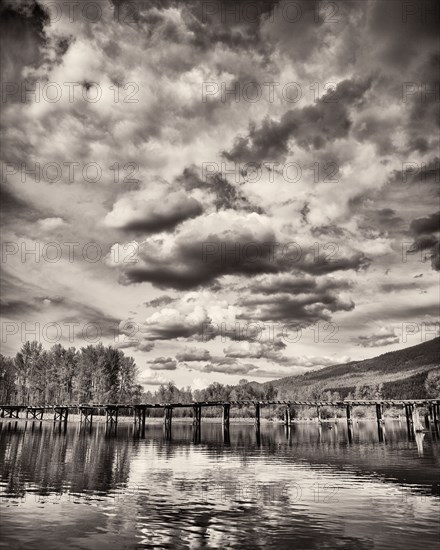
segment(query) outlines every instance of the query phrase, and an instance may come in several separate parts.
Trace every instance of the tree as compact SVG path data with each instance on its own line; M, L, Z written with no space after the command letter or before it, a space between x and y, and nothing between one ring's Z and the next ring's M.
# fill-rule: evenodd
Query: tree
M429 372L426 378L425 383L425 387L428 398L440 398L440 369L436 369Z
M15 401L17 389L16 382L16 370L14 362L12 359L1 354L0 355L0 399L2 403L8 404Z
M43 350L42 344L35 341L31 342L27 341L23 345L21 349L17 354L15 360L15 365L17 373L17 378L18 394L17 399L20 404L28 404L35 398L34 393L34 384L39 383L41 363L38 362Z

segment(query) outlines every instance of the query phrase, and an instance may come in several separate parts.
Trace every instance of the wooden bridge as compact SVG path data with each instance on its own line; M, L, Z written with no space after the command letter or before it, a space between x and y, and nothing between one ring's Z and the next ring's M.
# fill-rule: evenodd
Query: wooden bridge
M135 423L145 430L147 411L158 409L163 409L165 426L170 426L172 421L174 409L183 408L192 409L192 416L194 425L200 425L202 417L202 408L217 407L222 409L222 424L228 428L230 421L230 413L231 407L253 407L255 412L255 424L259 426L261 419L261 411L263 407L272 406L278 406L283 408L284 424L291 425L292 410L296 407L311 407L316 410L318 422L322 422L321 407L332 407L336 409L344 408L347 423L352 425L352 411L355 406L370 406L375 408L377 423L383 423L383 413L385 407L400 407L404 410L409 430L418 419L418 410L422 407L427 411L425 415L425 425L432 421L437 428L440 418L440 399L420 399L416 400L355 400L333 401L289 401L285 400L257 401L246 400L242 401L213 401L182 403L139 404L88 404L47 406L47 405L34 406L22 405L0 405L0 417L15 418L20 418L20 414L25 414L27 419L42 420L44 415L52 413L54 421L67 422L69 411L79 413L81 421L91 423L94 415L100 411L105 411L106 423L117 424L120 410L129 410L133 415Z

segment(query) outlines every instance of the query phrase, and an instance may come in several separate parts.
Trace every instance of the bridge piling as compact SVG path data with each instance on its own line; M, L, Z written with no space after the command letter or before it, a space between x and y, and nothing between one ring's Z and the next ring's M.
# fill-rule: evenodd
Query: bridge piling
M52 421L56 422L57 420L60 422L67 422L69 410L68 407L59 407L55 406L53 407L54 413L54 420Z
M259 426L260 424L260 417L261 415L260 404L259 402L255 404L255 424Z
M383 422L383 405L381 404L376 404L376 414L378 424Z
M85 423L90 422L88 423L92 424L93 414L93 407L79 407L80 413L80 421Z
M164 407L164 421L167 426L171 427L173 410L173 407L169 406L165 406L167 407Z
M201 406L199 405L195 405L193 408L193 424L198 425L200 425L201 421Z
M106 424L117 424L118 420L119 407L106 406L105 410L106 414Z
M230 415L230 404L225 404L224 406L223 404L223 409L222 422L223 426L228 427L229 427Z
M348 424L352 424L351 411L351 406L352 405L348 404L346 406L346 416L347 422Z
M319 405L316 407L317 411L317 422L321 424L322 423L321 412L321 406Z
M291 422L291 413L290 406L288 405L285 410L285 424L286 426L290 426Z

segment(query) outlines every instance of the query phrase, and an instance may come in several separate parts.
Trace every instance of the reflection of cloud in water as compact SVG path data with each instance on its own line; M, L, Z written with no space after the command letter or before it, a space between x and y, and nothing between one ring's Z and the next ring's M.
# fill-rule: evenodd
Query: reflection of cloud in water
M16 430L3 429L0 450L2 489L6 496L25 494L27 498L17 499L15 507L5 507L6 540L12 540L19 521L25 533L32 530L35 543L50 550L60 547L55 524L66 537L66 548L77 547L81 536L81 547L131 547L137 544L165 547L245 548L263 546L290 549L292 539L302 548L321 548L324 538L329 549L340 546L362 548L392 546L396 531L404 530L409 547L417 549L437 532L438 503L432 493L439 460L438 444L429 435L417 434L416 441L408 441L405 424L387 423L387 443L379 442L376 423L359 423L354 428L353 443L348 443L346 425L341 422L336 429L328 430L316 425L294 425L289 431L283 426L261 425L260 445L256 443L255 426L230 425L230 444L223 444L221 425L201 424L201 444L192 444L192 425L173 425L171 442L165 440L162 425L147 425L145 438L134 437L133 426L120 424L112 436L100 425L86 431L70 423L65 434L57 433L48 423L33 431L18 422ZM53 510L54 504L57 512L48 520L39 516ZM419 442L424 453L422 463Z

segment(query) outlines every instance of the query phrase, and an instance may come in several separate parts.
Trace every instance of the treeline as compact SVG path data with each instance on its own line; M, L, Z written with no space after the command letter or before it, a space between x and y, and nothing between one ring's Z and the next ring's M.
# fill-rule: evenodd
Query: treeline
M173 382L160 385L156 391L147 391L142 394L142 402L147 403L190 403L196 401L218 401L222 402L235 401L275 400L277 397L277 391L273 386L269 385L265 387L255 387L243 378L238 385L225 385L218 382L214 382L205 388L200 390L193 390L189 387L179 389ZM231 416L251 416L255 414L255 410L251 407L243 407L239 410L235 408L231 412ZM191 409L176 409L173 414L184 417L193 415ZM213 407L204 410L202 415L213 417L217 416L221 413ZM149 413L153 416L162 416L164 411L156 410Z
M50 350L44 350L41 343L27 341L13 359L0 354L0 402L5 404L36 405L74 404L81 403L137 403L141 401L142 387L136 383L137 368L133 358L125 356L122 351L111 347L105 347L101 344L86 346L77 351L74 347L66 348L59 344L54 345Z

